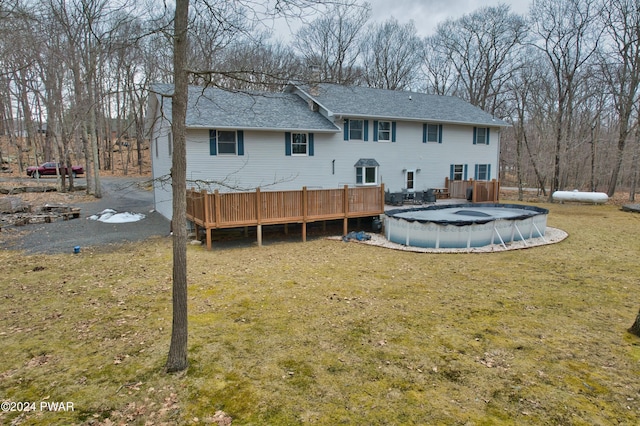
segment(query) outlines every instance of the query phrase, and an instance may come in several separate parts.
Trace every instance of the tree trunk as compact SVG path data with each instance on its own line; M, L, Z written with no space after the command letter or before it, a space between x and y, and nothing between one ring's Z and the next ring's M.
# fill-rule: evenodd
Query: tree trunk
M92 171L94 187L94 194L95 198L102 198L100 175L100 168L98 144L95 126L96 126L96 116L93 92L89 87L90 92L88 98L90 107L87 119L88 124L87 127L88 138L89 138L88 142L91 148L92 160Z
M187 241L186 218L186 148L185 144L186 122L186 114L188 93L186 66L188 8L189 0L176 0L174 27L174 92L172 102L172 127L174 146L171 175L173 199L172 226L173 234L173 315L171 341L166 366L167 372L175 372L184 370L188 367L187 350L188 327L187 320L187 266L186 249Z
M516 137L516 172L518 183L518 201L522 201L524 197L523 189L524 183L522 180L522 136L518 131L518 135ZM517 126L522 126L519 122Z
M90 138L91 151L93 157L92 166L93 170L94 194L95 198L102 198L101 180L99 166L99 153L97 140L95 134L92 134Z
M558 117L556 120L556 136L555 145L554 160L553 175L551 183L551 189L548 198L549 203L553 201L552 197L554 192L560 189L561 164L561 153L563 133L562 132L562 113L558 111ZM560 111L563 110L559 107Z
M595 173L596 169L596 142L597 144L595 133L595 127L592 127L591 131L590 152L591 150L590 157L590 190L595 193L596 189L596 180L595 182L596 177Z
M616 161L612 170L607 194L611 198L614 194L617 186L619 174L624 158L624 154L626 142L628 131L626 131L626 126L624 126L624 123L621 123L621 127L625 127L624 131L622 128L621 128L618 140L616 155Z
M627 330L631 333L639 337L640 337L640 312L639 312L632 326Z
M637 187L638 179L639 168L640 154L640 127L637 127L636 129L632 160L631 171L631 183L629 193L629 201L635 201L635 195Z
M36 132L35 126L33 120L31 108L26 87L27 87L27 79L23 70L19 75L21 87L20 94L20 98L27 135L27 148L36 150L35 138ZM18 162L20 175L24 172L22 157L22 149L18 154Z
M543 195L546 196L545 181L542 176L538 167L530 147L526 133L524 131L523 136L524 143L527 150L528 156L532 164L536 178L538 182L538 186Z

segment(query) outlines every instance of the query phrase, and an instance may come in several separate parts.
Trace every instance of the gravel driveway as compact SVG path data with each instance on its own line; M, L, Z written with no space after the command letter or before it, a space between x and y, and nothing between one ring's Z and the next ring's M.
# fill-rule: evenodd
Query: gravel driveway
M101 180L104 197L94 202L73 204L73 206L81 208L81 218L65 221L59 220L52 223L32 224L23 226L21 238L12 238L2 244L2 249L23 250L30 253L72 253L75 246L85 247L98 247L108 249L110 245L131 242L142 241L155 236L169 236L170 222L161 215L153 210L153 193L139 185L150 178L125 178L103 177ZM106 209L112 209L120 212L143 213L145 218L136 222L112 224L88 219L91 215L101 212ZM84 179L78 179L78 184L85 185Z

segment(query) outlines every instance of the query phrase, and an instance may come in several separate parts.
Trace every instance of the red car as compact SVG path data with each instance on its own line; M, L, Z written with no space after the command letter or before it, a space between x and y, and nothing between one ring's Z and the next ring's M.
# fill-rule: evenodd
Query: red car
M52 162L47 162L37 167L31 166L27 167L27 175L35 178L40 176L51 175L56 175L56 169L58 169L58 173L67 175L68 171L66 167L61 167L58 163ZM82 166L72 166L72 174L74 178L78 175L83 174L84 170Z

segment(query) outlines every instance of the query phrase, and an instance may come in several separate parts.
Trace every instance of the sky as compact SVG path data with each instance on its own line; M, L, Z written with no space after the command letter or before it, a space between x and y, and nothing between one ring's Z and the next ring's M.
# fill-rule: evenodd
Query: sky
M456 19L475 10L485 6L496 6L500 4L510 5L512 12L524 15L528 13L531 0L365 0L371 5L372 11L370 22L383 22L393 16L402 24L413 20L419 36L424 37L432 35L438 24L449 18ZM299 23L291 21L287 24L282 21L275 25L275 36L285 41L291 40L292 34L299 27Z
M456 19L477 9L487 6L496 6L500 4L510 5L512 12L524 15L529 11L530 0L366 0L371 4L372 10L371 22L383 22L393 15L401 23L407 23L410 19L414 21L419 36L425 37L433 34L438 24L449 18Z

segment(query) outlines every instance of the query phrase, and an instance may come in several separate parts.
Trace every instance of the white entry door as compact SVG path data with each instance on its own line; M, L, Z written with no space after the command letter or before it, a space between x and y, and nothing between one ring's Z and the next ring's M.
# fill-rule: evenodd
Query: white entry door
M405 174L406 179L405 182L405 187L407 190L407 192L414 192L415 186L415 175L416 175L414 170L407 170Z

